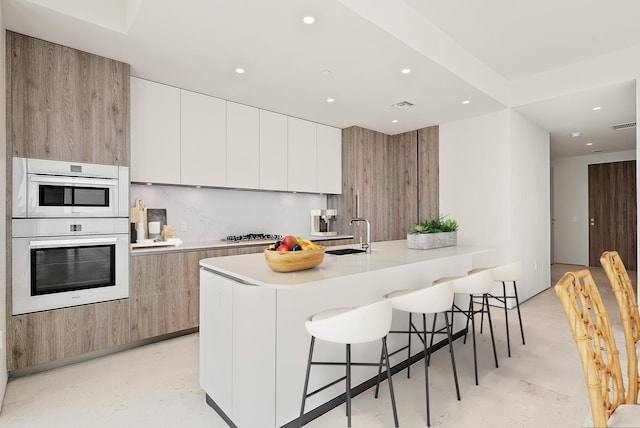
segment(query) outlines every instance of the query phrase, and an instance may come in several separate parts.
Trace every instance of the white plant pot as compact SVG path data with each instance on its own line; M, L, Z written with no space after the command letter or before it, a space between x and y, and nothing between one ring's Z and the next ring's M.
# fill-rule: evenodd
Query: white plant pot
M457 245L457 231L452 232L431 233L417 234L407 234L408 249L431 249Z

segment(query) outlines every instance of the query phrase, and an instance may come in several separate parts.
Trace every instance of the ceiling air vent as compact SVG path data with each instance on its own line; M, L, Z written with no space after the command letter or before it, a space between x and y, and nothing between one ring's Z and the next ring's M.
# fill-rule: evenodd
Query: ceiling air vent
M611 127L613 130L617 130L630 128L634 128L636 127L636 123L635 121L633 122L625 123L621 124L611 125Z
M410 102L406 101L402 101L392 105L392 107L394 107L398 109L403 110L407 109L413 106L414 104Z

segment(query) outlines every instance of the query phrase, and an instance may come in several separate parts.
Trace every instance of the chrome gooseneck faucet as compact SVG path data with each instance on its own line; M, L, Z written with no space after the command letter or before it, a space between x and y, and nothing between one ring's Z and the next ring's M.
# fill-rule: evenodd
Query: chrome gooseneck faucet
M366 253L371 253L370 223L369 222L366 218L355 218L350 220L349 224L351 225L354 223L362 222L366 223L366 239L361 244L361 248L365 250Z

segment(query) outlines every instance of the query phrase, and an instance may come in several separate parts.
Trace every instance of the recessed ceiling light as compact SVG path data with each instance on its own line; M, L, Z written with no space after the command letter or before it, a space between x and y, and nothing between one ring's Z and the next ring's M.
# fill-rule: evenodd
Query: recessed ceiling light
M327 98L326 101L328 103L333 103L335 101L334 98Z
M398 121L399 120L396 119L392 120L392 123L398 123Z
M598 111L602 109L602 107L600 106L596 106L595 108L594 106L592 110L594 111Z
M579 132L572 132L571 135L571 137L576 138L580 136L582 134Z
M409 68L405 68L401 70L402 75L403 74L407 74L411 73L411 69Z
M321 77L324 78L329 78L331 76L332 72L330 70L326 70L326 69L321 71Z
M470 101L468 100L463 100L462 103L464 105L466 105L470 103Z
M314 23L315 20L314 17L310 16L305 16L303 19L303 21L304 23L309 25Z
M592 142L588 142L587 144L586 142L586 146L591 146L594 144Z
M241 68L237 68L236 67L235 72L239 74L243 74L245 73L245 69Z

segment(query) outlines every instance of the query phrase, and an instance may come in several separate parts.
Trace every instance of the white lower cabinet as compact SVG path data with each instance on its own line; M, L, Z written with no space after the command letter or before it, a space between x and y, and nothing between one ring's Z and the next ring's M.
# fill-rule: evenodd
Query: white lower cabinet
M186 185L197 185L222 187L226 185L226 101L221 99L181 89L181 102L180 117L181 129L180 152L181 176L180 183Z

